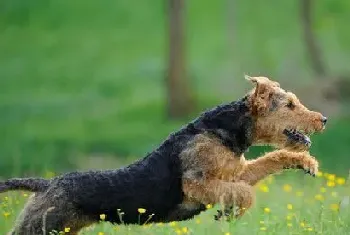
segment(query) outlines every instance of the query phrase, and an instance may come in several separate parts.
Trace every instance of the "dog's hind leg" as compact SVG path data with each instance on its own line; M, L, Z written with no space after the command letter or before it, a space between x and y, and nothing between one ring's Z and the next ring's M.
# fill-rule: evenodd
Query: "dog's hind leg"
M253 160L247 162L240 176L240 179L250 185L255 185L259 181L271 174L274 174L280 172L284 169L304 169L306 173L314 176L318 170L318 163L316 159L312 157L306 152L291 152L284 150L278 150L269 153L257 159Z
M37 194L36 194L33 194L29 199L27 203L22 211L19 215L12 230L7 234L12 235L26 235L43 234L41 220L40 208L41 206L40 200L37 198L41 196Z
M92 221L85 217L78 211L64 198L55 198L40 194L37 194L32 196L18 218L16 224L13 229L9 234L14 235L47 235L54 233L64 232L65 228L69 229L69 233L74 235L78 233L80 229L92 223Z
M191 199L205 205L208 204L215 204L219 203L223 206L225 211L229 210L234 207L238 208L237 212L239 212L234 216L239 217L243 215L245 210L251 207L254 201L254 191L253 187L249 185L244 182L228 182L220 180L205 180L201 181L195 180L184 179L183 184L183 189L186 196Z
M93 223L92 219L87 216L85 216L73 207L69 205L68 206L62 207L53 208L45 214L43 221L43 229L46 233L44 234L50 234L51 231L63 232L67 229L69 235L76 235L82 228L87 226Z

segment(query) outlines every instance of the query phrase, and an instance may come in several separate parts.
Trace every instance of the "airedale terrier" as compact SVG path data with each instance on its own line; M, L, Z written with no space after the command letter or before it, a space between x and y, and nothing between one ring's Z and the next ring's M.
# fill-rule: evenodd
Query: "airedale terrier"
M266 176L291 168L302 169L313 176L317 171L318 162L306 152L312 143L307 135L323 130L327 120L322 114L308 110L293 93L283 90L278 83L263 77L246 77L256 86L240 100L219 106L206 112L176 132L171 134L159 147L142 159L122 169L103 171L77 172L69 173L48 180L39 178L11 179L0 183L0 192L11 190L26 190L34 192L10 234L25 235L47 234L51 231L63 231L66 226L70 228L70 234L76 234L84 227L98 221L101 214L106 214L105 220L116 223L126 223L165 222L190 219L206 209L205 204L223 204L225 214L235 205L237 218L252 205L254 198L253 185ZM244 154L251 145L272 145L279 149L255 160L245 161ZM137 208L146 208L146 213L140 215ZM216 218L223 216L221 210Z

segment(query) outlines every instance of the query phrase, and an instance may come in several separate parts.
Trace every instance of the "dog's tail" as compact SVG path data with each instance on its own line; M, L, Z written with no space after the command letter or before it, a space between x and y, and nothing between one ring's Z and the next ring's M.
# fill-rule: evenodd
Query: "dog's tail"
M49 186L50 185L50 181L42 178L13 178L2 182L0 182L0 193L1 193L12 190L21 190L35 192L42 192L46 190Z

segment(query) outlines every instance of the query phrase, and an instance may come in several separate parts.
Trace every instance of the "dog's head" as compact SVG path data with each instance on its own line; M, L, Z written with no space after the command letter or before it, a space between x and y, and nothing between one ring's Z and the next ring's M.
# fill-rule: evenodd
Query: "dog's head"
M280 87L280 84L265 77L252 77L246 76L246 79L253 83L255 87L251 91L248 96L250 104L251 112L255 120L255 127L253 144L257 145L261 145L265 144L274 146L278 148L285 148L296 151L304 151L310 148L311 144L310 135L315 132L321 132L325 127L327 120L328 119L319 112L311 111L301 103L295 94L286 91Z

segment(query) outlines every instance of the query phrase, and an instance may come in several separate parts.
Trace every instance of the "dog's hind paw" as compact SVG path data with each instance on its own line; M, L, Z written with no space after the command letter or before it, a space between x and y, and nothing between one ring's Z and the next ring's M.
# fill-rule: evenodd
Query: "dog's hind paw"
M224 220L229 222L230 221L232 216L230 211L226 209L224 211L220 210L217 210L217 214L215 216L214 214L214 219L218 221L223 219Z
M231 207L224 210L225 211L219 210L217 210L217 214L213 216L215 220L219 220L223 219L228 222L232 221L233 219L238 217L241 213L241 209L240 209L237 207Z

